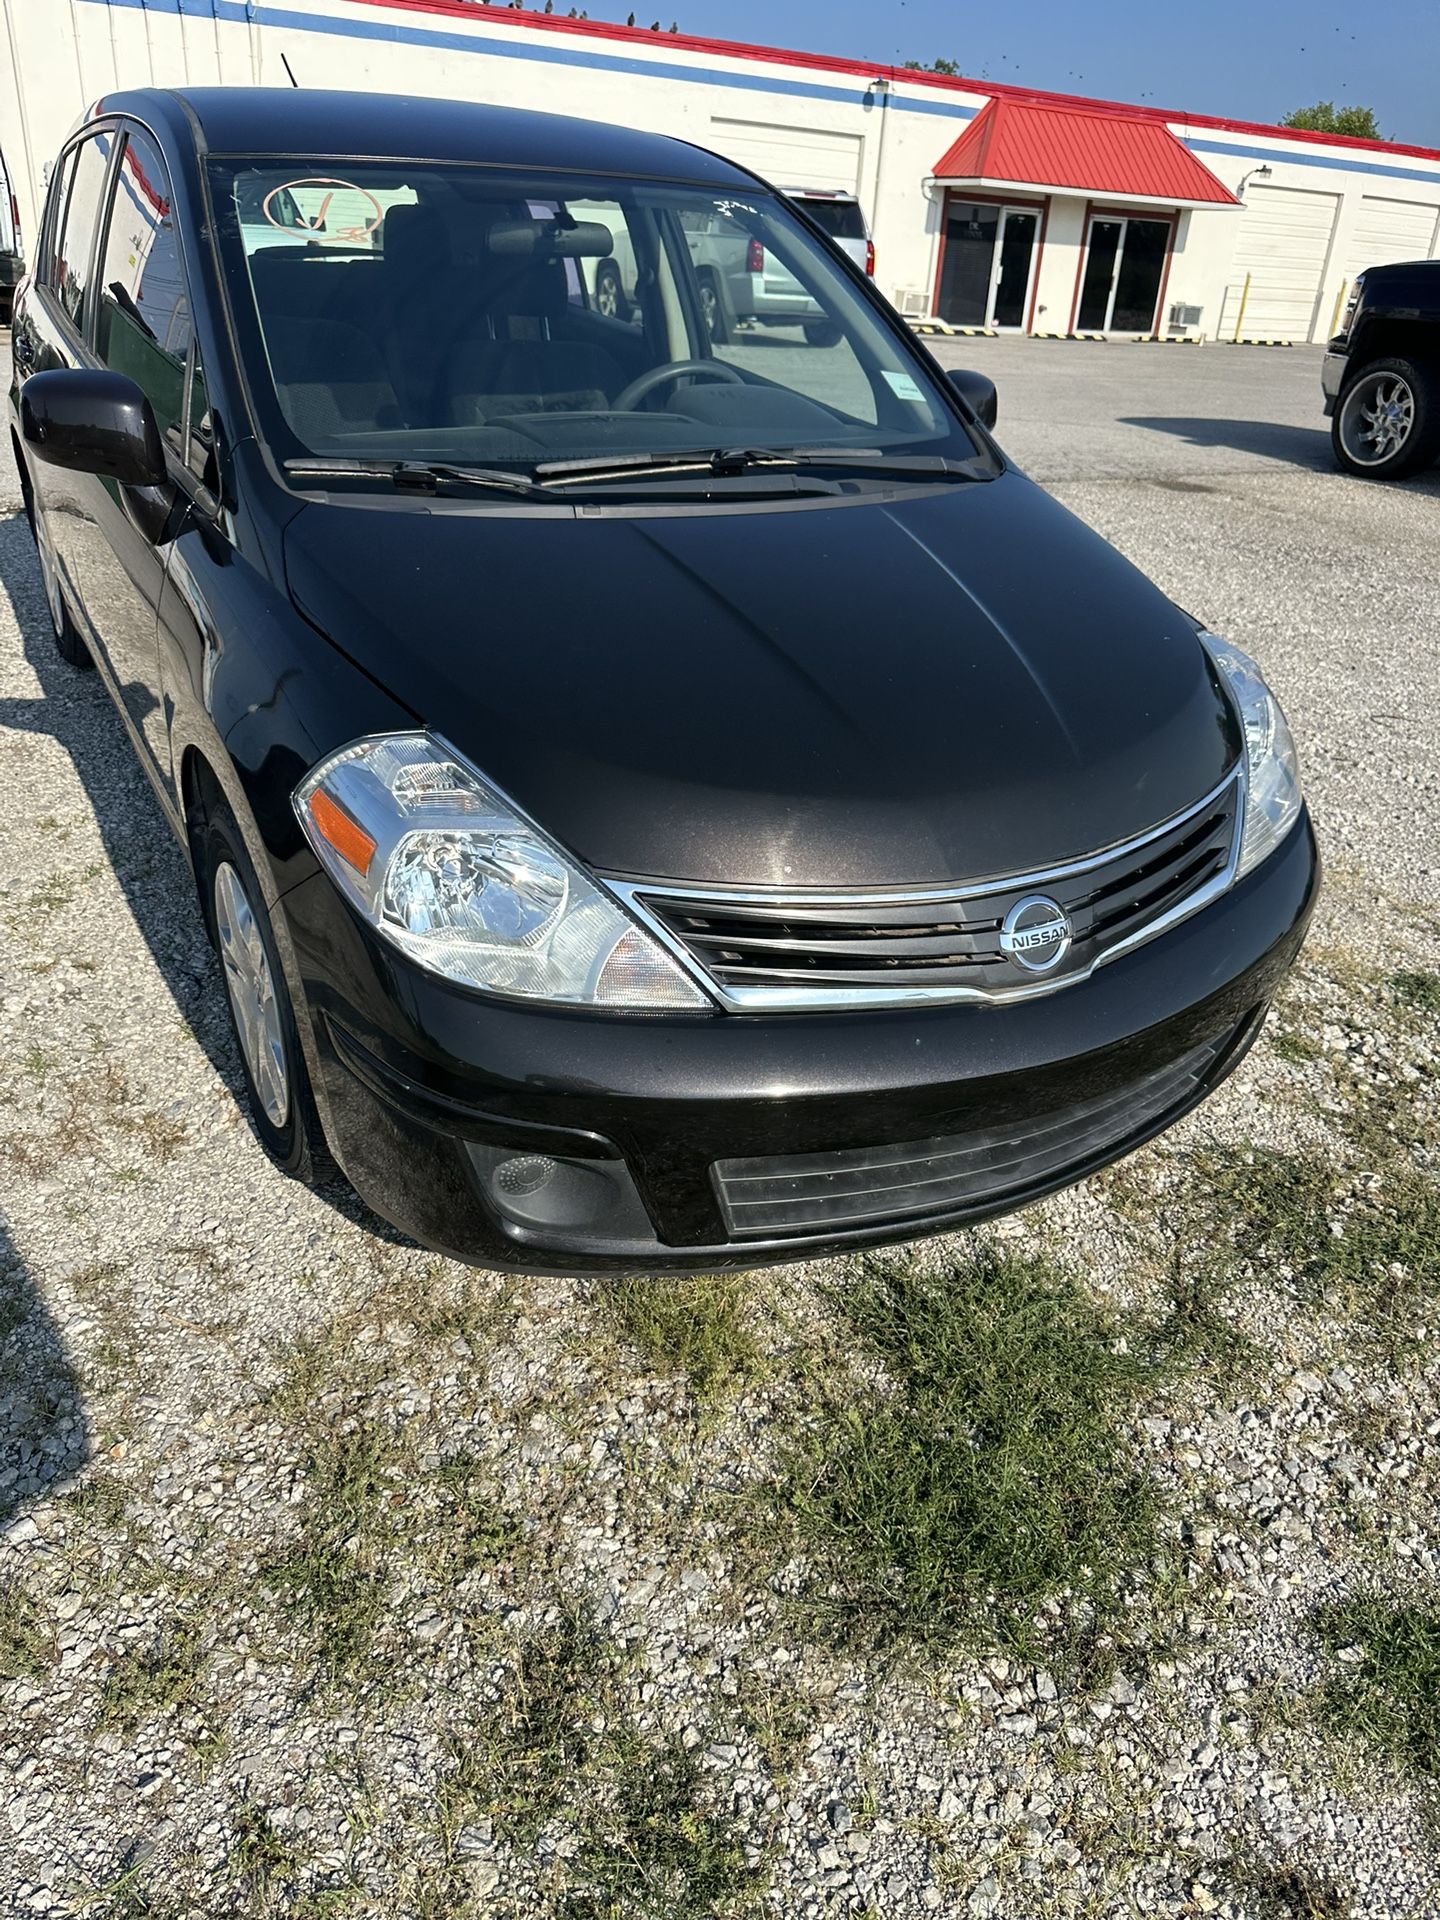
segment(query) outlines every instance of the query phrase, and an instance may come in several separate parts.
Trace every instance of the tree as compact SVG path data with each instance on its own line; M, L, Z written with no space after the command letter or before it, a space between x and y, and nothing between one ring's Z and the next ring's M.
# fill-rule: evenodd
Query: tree
M958 63L950 59L938 58L927 65L915 60L906 61L905 65L908 70L928 71L951 77L959 77L960 71Z
M1321 101L1310 107L1294 110L1278 123L1283 127L1337 134L1342 136L1380 141L1385 138L1381 133L1373 110L1367 107L1351 106L1336 107L1334 101Z

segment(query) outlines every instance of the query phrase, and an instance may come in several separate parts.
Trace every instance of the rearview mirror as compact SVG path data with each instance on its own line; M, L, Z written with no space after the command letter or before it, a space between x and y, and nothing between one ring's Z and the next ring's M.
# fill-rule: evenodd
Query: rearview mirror
M161 485L166 474L162 443L151 405L139 387L129 378L106 370L72 369L36 373L26 380L20 392L21 429L25 443L47 464L114 480L125 486L145 487Z
M987 429L995 428L998 412L998 397L994 382L988 377L976 371L967 369L952 369L946 374L950 383Z

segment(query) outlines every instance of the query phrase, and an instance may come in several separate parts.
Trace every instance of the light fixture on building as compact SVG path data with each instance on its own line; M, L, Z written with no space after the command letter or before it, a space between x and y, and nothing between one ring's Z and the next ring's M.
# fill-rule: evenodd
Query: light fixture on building
M1247 172L1242 178L1236 190L1236 198L1243 200L1245 187L1252 178L1270 176L1273 170L1267 163Z

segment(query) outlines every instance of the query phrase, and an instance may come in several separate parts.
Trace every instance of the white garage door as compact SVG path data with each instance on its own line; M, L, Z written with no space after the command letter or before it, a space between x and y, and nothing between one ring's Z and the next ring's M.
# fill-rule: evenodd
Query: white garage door
M1220 339L1231 339L1235 332L1246 275L1251 277L1240 330L1243 337L1276 338L1304 341L1310 339L1339 201L1338 194L1266 186L1253 180L1246 189L1244 211L1236 216L1239 232L1219 330Z
M1366 195L1361 201L1351 246L1346 250L1349 257L1348 279L1366 268L1393 262L1430 258L1435 250L1436 232L1440 209L1435 202L1425 203Z
M859 186L863 136L717 117L712 119L713 145L720 154L754 170L772 184L783 188L806 187L855 193Z

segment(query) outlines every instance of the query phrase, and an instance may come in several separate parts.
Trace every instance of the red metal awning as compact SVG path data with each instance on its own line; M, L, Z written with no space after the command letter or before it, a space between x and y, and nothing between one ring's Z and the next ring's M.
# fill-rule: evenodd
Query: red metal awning
M981 112L937 164L934 178L945 183L1007 187L1022 186L1047 192L1066 192L1110 199L1195 207L1239 206L1236 196L1157 119L1074 107L1024 103L996 97Z

